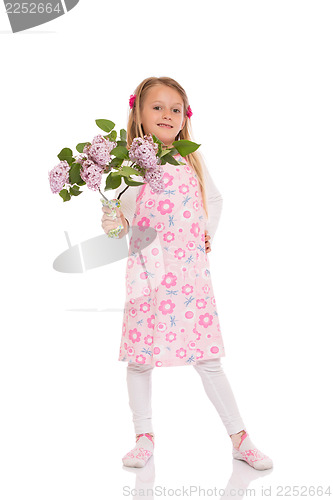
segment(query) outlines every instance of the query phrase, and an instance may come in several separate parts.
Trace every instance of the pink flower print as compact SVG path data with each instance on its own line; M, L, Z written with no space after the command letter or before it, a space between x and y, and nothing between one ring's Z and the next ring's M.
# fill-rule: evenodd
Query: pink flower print
M151 316L147 318L147 324L148 328L153 329L154 329L155 321L155 316L153 313Z
M213 322L213 317L211 314L207 313L203 314L205 315L200 315L199 318L199 324L205 327L206 328L209 326L211 326Z
M200 340L201 336L201 333L195 328L194 327L193 332L196 333L196 340Z
M183 217L186 219L190 219L191 217L191 212L189 210L185 210L183 213Z
M158 232L162 232L165 228L165 227L164 223L160 222L158 222L154 227L154 229Z
M173 185L173 179L175 178L168 173L166 171L163 176L163 180L165 185L165 188L169 187L169 186Z
M153 336L149 335L148 334L145 338L144 336L144 340L145 344L152 345L153 341Z
M137 315L137 310L133 307L132 306L129 310L129 315L132 317L136 317Z
M160 211L161 215L165 215L171 213L174 206L174 203L167 199L160 201L158 205L157 210Z
M155 366L160 367L162 366L162 362L160 361L156 361Z
M177 259L180 260L185 257L185 252L182 248L178 248L174 253L175 258L179 258Z
M187 173L192 173L192 171L189 165L185 165L184 168Z
M128 347L128 346L126 342L124 342L124 347L126 351Z
M172 332L170 332L166 334L166 341L167 341L171 342L176 340L177 334Z
M142 355L137 355L136 358L136 362L140 364L145 364L146 357Z
M196 302L196 306L198 309L202 309L206 307L207 303L204 299L197 299Z
M180 358L184 358L186 355L186 350L182 348L181 348L177 350L176 351L176 356Z
M140 311L143 311L141 312L146 313L150 311L150 306L146 301L144 304L143 302L140 306Z
M198 349L196 351L196 359L202 359L203 357L204 352L202 350Z
M186 194L189 192L189 186L185 184L183 184L179 186L179 191L180 193L185 195Z
M200 232L200 230L199 223L192 223L191 227L190 232L191 233L197 238Z
M202 233L201 236L201 238L200 238L202 242L205 242L205 233Z
M142 290L142 294L145 296L146 296L150 295L151 291L152 290L148 287L144 287Z
M134 264L134 259L130 257L129 257L127 262L127 266L128 268L132 268Z
M174 303L169 299L167 300L162 300L160 305L158 309L165 315L168 314L172 314L176 304Z
M148 199L145 204L145 207L149 208L149 209L155 206L155 200L152 199Z
M189 349L195 349L196 347L196 342L192 341L191 340L188 344Z
M147 279L148 277L146 272L142 272L141 274L140 272L140 279Z
M134 342L138 342L140 341L141 333L135 328L131 330L129 330L129 338L134 344Z
M208 294L210 289L211 288L207 285L204 285L202 288L203 292L206 294Z
M189 251L193 251L196 247L196 245L194 241L188 241L187 245L186 243L186 247L187 247Z
M146 218L148 217L143 217L138 221L137 225L139 226L140 230L146 230L144 229L150 227L150 219Z
M220 350L218 346L214 345L213 345L207 349L213 354L217 354L219 351Z
M189 181L190 183L193 187L197 186L198 183L195 177L190 177Z
M165 332L167 328L167 327L166 323L158 322L160 323L158 323L156 328L158 332Z
M142 242L141 238L137 238L134 242L134 243L133 247L138 250L141 248L141 244ZM131 245L130 246L131 248Z
M133 347L131 346L132 347L128 347L127 351L127 355L129 356L133 356L135 353L135 351Z
M211 299L211 303L215 308L216 306L216 302L215 297L212 297Z
M130 295L132 294L132 286L131 285L127 285L127 294Z
M163 235L163 240L169 243L173 241L174 241L175 238L175 234L169 231Z
M160 353L160 348L156 346L155 348L154 346L153 352L155 355Z
M197 191L195 191L195 196L198 197L199 197L199 192Z
M193 203L193 207L197 212L199 209L199 204L197 200L196 199Z
M186 295L188 295L192 293L193 291L193 286L192 286L188 284L187 284L183 286L182 287L181 291Z
M147 263L147 256L145 256L141 254L137 257L136 262L138 265L142 265Z
M168 288L175 286L176 286L177 281L177 277L171 272L170 272L164 275L162 280L161 285L165 285Z

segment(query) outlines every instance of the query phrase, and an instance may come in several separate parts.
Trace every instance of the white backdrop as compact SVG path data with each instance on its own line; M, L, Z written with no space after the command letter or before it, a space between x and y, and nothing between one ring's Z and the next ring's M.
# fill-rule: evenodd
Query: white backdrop
M125 498L131 488L162 488L166 497L177 495L176 488L192 487L191 498L199 498L199 487L204 489L200 497L230 485L252 488L256 497L284 495L297 496L297 485L306 497L311 495L310 487L327 489L331 481L332 409L326 386L331 379L332 319L332 147L333 85L332 62L332 2L295 0L219 2L215 1L82 1L68 14L37 28L12 35L3 6L0 19L1 69L1 147L2 319L0 354L1 386L0 436L1 498L7 500L31 497L53 499ZM153 370L153 415L156 440L155 455L142 471L123 470L121 457L134 446L134 431L127 397L126 364L118 361L125 290L125 260L81 274L60 274L51 267L56 256L67 249L66 230L73 245L102 233L100 196L91 190L65 204L49 190L48 171L58 163L57 153L65 146L72 148L100 133L93 120L104 117L115 122L117 130L127 126L128 100L138 83L148 76L169 76L179 81L189 95L194 135L224 201L221 218L209 258L226 355L221 359L252 441L275 462L273 471L257 473L244 463L232 460L230 440L194 369L185 367ZM145 491L139 498L154 498Z

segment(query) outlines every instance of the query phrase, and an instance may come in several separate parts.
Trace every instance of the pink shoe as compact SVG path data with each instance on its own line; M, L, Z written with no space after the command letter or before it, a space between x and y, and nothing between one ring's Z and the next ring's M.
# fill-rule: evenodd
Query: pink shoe
M246 461L250 466L257 470L264 470L269 469L273 467L273 463L271 459L266 455L256 448L250 439L246 431L242 436L240 445L238 449L233 447L232 454L234 459L242 460Z
M154 447L154 443L153 439L151 435L147 433L141 433L136 438L137 446L127 453L122 459L123 464L128 467L144 467L149 459L153 455Z

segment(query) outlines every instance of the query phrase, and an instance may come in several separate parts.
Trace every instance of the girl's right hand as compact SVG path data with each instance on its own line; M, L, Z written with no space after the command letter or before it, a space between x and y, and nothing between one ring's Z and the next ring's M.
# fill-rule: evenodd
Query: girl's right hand
M117 207L115 207L117 217L113 220L108 214L111 214L111 209L106 206L102 206L103 215L101 220L102 222L102 227L105 233L108 234L110 230L117 228L121 223L124 228L119 234L119 238L121 238L128 233L128 224L127 220L124 216L123 212Z

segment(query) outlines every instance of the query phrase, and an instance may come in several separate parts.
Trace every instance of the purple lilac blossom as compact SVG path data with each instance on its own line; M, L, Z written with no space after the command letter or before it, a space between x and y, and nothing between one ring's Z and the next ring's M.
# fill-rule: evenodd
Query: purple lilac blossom
M143 137L145 138L138 137L133 139L129 152L129 156L130 160L136 163L143 168L148 170L156 167L158 163L158 159L156 155L158 149L158 145L154 142L152 137L150 134Z
M118 145L115 141L110 141L106 138L100 135L96 135L90 145L85 145L84 150L83 148L83 153L87 155L89 160L93 161L95 163L100 166L106 166L111 160L110 156L110 152Z
M165 189L165 185L163 179L163 170L160 166L156 166L156 168L152 169L146 171L145 175L145 179L149 184L153 192L158 194L162 193Z
M80 173L81 178L85 181L88 188L92 190L99 190L100 186L104 169L100 166L94 163L92 160L88 159L82 165Z
M64 184L69 182L69 173L70 166L66 160L64 160L54 167L49 173L49 177L50 187L52 192L57 194L61 191L64 186Z

